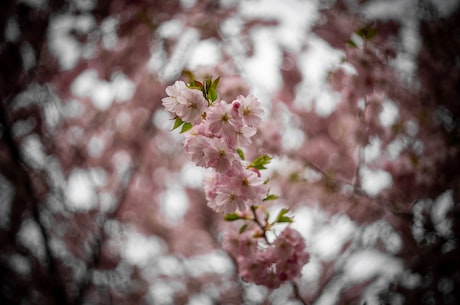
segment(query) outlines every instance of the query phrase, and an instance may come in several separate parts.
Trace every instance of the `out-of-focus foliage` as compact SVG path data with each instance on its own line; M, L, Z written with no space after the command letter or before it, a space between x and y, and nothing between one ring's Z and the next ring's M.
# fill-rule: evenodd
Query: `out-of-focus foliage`
M0 5L0 280L0 304L368 304L457 304L460 299L459 233L460 147L460 15L457 1L210 1L94 1L86 0L58 1L3 1ZM285 285L273 291L240 281L233 259L221 247L221 229L229 224L207 207L201 184L202 173L187 161L182 149L182 138L161 106L165 88L178 78L187 78L190 70L200 79L220 76L219 87L223 99L253 92L263 101L267 116L257 134L255 149L244 157L252 161L255 156L268 155L274 157L268 165L271 199L263 203L273 216L288 208L294 226L305 238L311 257L296 285Z

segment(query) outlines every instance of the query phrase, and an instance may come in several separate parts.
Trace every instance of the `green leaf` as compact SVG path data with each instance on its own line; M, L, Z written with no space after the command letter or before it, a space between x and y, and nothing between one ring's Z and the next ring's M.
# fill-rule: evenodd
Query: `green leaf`
M248 227L248 224L247 223L245 224L244 225L240 227L239 231L239 235L240 234L246 231Z
M241 159L241 160L245 160L245 156L243 150L239 148L236 150L238 154Z
M350 46L356 48L358 47L356 43L351 39L350 39L345 42L345 43Z
M212 87L210 88L209 89L207 93L207 99L212 102L216 101L218 96L217 93L217 91L213 88Z
M376 36L377 32L378 31L369 24L367 24L367 25L361 28L356 31L356 34L360 36L361 38L369 40Z
M182 126L180 133L183 133L191 129L193 126L192 124L188 122L184 122L184 124Z
M264 201L274 200L279 198L280 197L274 194L270 194L266 196L263 200Z
M290 217L285 215L290 211L287 209L283 208L278 214L276 219L275 222L276 223L289 223L293 222L293 219Z
M269 164L271 161L272 157L271 157L267 155L262 155L254 160L254 161L248 166L254 168L259 170L266 169L265 165Z
M174 130L181 126L184 122L185 121L180 120L182 119L178 117L178 118L175 119L174 125L172 130Z
M236 213L229 213L224 216L224 220L227 221L235 221L241 219L241 217Z
M217 88L219 84L220 80L220 76L216 78L212 83L211 88L214 88L212 89L217 90Z
M188 76L190 86L194 86L193 85L195 81L193 72L189 71L191 70L186 69L182 71L182 75L186 76L187 78Z

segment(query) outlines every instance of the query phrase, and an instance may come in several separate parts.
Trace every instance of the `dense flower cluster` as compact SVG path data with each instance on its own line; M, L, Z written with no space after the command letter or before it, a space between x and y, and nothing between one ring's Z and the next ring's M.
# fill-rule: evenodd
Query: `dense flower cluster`
M194 126L185 134L184 149L186 154L196 165L215 170L210 178L205 181L205 187L209 207L217 212L230 213L237 211L245 211L249 206L259 204L266 196L268 190L257 169L251 167L249 163L244 160L237 151L252 143L251 137L256 134L257 128L262 119L263 109L255 96L239 96L231 103L221 100L210 102L206 100L201 90L189 88L183 81L177 81L174 85L167 87L166 92L169 96L162 99L164 107L175 117Z
M244 151L252 142L252 137L256 134L264 112L258 99L253 95L240 95L230 103L218 98L216 89L219 79L207 79L204 84L194 81L188 86L181 80L166 88L168 96L162 99L163 106L175 119L175 128L182 126L181 132L185 133L184 148L185 153L196 165L210 169L210 173L204 181L204 188L208 206L217 212L226 214L225 219L230 221L239 220L246 221L238 233L230 232L224 235L223 248L233 256L238 266L240 276L243 280L271 288L277 288L283 283L299 276L302 268L309 260L309 255L306 250L305 241L299 233L288 226L276 239L273 243L269 243L265 233L276 223L291 222L291 218L285 215L288 211L283 209L274 222L268 222L268 214L263 223L258 219L257 211L264 201L273 198L260 172L270 160L269 156L264 155L251 162L245 160Z
M309 260L310 256L305 250L305 242L301 235L290 227L287 227L278 237L273 244L265 245L265 247L260 247L257 241L249 231L242 234L228 234L225 239L222 247L231 254L235 259L238 265L239 273L240 277L246 281L251 282L271 288L276 288L285 282L300 276L301 269Z

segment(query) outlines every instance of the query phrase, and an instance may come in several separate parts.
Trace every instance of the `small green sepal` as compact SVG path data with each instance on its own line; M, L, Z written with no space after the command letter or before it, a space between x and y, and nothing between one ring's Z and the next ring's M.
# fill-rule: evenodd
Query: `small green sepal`
M245 156L243 150L239 148L238 147L236 151L241 159L242 160L244 161L245 160Z
M267 155L262 155L254 160L249 166L250 167L260 170L266 169L266 167L265 166L271 162L272 159L273 158Z
M188 122L184 122L181 129L180 133L184 133L191 129L193 126L192 124Z
M290 211L287 209L283 208L278 214L276 219L275 222L276 223L292 223L293 221L294 220L290 217L285 215Z
M275 200L279 198L280 197L274 194L270 194L266 196L263 200L264 201Z
M180 120L182 119L178 117L175 120L174 125L172 129L173 130L177 129L179 127L183 124L184 124L184 121Z
M229 213L224 216L224 220L227 221L234 221L239 220L241 219L240 215L239 215L236 213Z
M248 224L247 223L243 225L242 225L239 230L239 234L240 234L244 233L247 229L248 228Z

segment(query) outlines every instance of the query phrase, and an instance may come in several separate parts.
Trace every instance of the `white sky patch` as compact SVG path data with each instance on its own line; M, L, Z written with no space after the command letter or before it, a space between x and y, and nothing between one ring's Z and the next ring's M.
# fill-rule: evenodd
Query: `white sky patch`
M129 230L126 234L122 247L120 247L123 257L129 262L140 267L148 265L151 261L151 260L160 255L165 251L164 241L154 236L145 236L133 230Z
M90 97L95 107L100 110L106 110L111 106L114 101L123 102L127 101L134 95L136 86L133 82L126 77L123 73L119 72L114 73L111 78L111 82L99 79L97 71L93 69L88 69L79 74L71 85L71 90L72 94L78 97Z
M118 175L123 175L125 174L127 170L129 170L133 162L131 157L129 153L125 151L119 151L114 154L111 161L115 165L117 172Z
M34 49L33 49L29 43L25 42L23 42L20 49L23 66L23 68L27 71L36 66L36 57Z
M118 28L119 23L118 19L112 16L111 16L105 19L101 22L100 29L102 36L102 41L104 48L109 49L114 49L118 42L117 30Z
M321 210L317 209L313 209L306 207L301 207L291 213L294 215L294 221L291 225L292 228L297 230L306 240L307 246L308 247L310 239L314 237L315 231L316 226L317 228L317 222L322 219L323 221L326 217L325 214Z
M184 190L176 184L170 187L160 195L160 208L163 215L168 222L176 223L182 219L186 213L189 205L187 196Z
M283 145L286 150L294 150L299 149L302 145L305 139L305 135L303 131L297 128L291 127L293 126L286 125L286 127L282 134L282 143Z
M92 157L96 157L100 156L104 149L106 142L105 137L102 135L93 135L90 139L88 143L88 147L87 147L89 155Z
M419 126L418 126L417 122L413 121L414 120L409 120L408 122L407 120L405 127L406 131L409 136L415 137L419 130Z
M24 276L30 276L31 266L30 259L18 254L14 254L9 256L8 262L13 269L18 273Z
M216 39L209 39L205 40L201 40L197 45L192 52L191 57L189 60L188 65L192 71L193 70L201 66L214 66L221 62L222 58L220 51L220 46Z
M384 254L383 252L372 249L365 249L354 254L348 259L344 267L346 281L361 282L371 279L375 276L380 276L388 279L389 280L393 278L404 270L401 261L391 256Z
M24 220L21 225L18 235L19 241L21 242L28 248L40 259L45 259L45 250L43 246L44 242L38 226L35 221L29 220Z
M336 50L331 47L323 40L311 34L309 37L307 50L300 55L299 62L303 76L303 80L297 90L297 95L294 102L297 106L310 110L314 102L314 106L317 113L322 116L327 116L333 112L340 99L340 94L330 89L328 84L325 81L330 70L338 66L343 55L341 51Z
M174 303L173 295L179 291L187 291L182 282L162 279L154 281L150 287L148 294L150 301L151 299L151 304L162 305L169 305Z
M332 260L339 255L345 242L351 239L356 229L355 224L345 215L338 215L332 220L330 224L323 226L313 237L311 243L311 252L316 254L322 259L326 261Z
M95 25L95 21L92 15L81 15L77 16L69 15L57 15L51 19L51 20L48 32L48 42L51 53L56 57L62 70L68 70L74 68L85 51L85 46L80 43L75 37L71 35L72 30L86 35Z
M447 17L459 7L460 1L458 0L431 0L430 2L435 6L438 11L443 17Z
M97 203L97 198L96 194L95 185L89 172L85 170L79 169L74 169L70 174L67 181L65 188L65 192L66 202L67 206L72 210L77 210L87 211L95 208Z
M387 251L394 254L398 253L403 247L403 241L399 235L388 222L383 220L379 220L366 226L363 228L361 241L364 247L372 247L376 246L378 242L382 243Z
M159 35L163 37L171 35L173 39L177 36L177 41L170 57L164 57L167 62L163 65L154 64L154 59L163 57L163 52L161 50L153 48L151 58L148 64L150 71L154 72L155 67L160 70L160 78L166 82L169 82L177 79L190 58L191 52L200 41L200 34L196 28L185 28L181 22L177 21L172 21L172 29L165 25L166 29L163 28L159 30Z
M362 187L366 192L369 196L375 196L379 194L382 190L391 186L392 182L392 176L387 172L382 170L376 169L371 169L366 167L362 167L360 171Z
M390 100L386 100L382 105L382 110L379 115L379 117L380 121L384 128L385 127L389 127L395 123L399 116L399 111L397 106L394 102Z
M83 11L88 11L94 9L97 3L97 1L95 0L72 0L73 4L80 10Z
M202 184L206 169L197 166L193 163L191 162L187 162L183 167L180 175L182 183L187 186L194 188L202 188L204 184Z
M229 259L228 255L221 251L213 251L206 254L192 257L185 261L184 262L187 269L190 275L197 277L207 273L230 274L234 269L233 262Z
M447 218L447 215L454 206L453 190L447 190L435 199L431 212L431 217L436 230L440 236L447 237L451 234L451 228L452 224L451 220Z
M248 74L248 77L256 88L260 88L262 91L269 92L274 92L279 88L281 81L279 70L281 66L281 51L273 37L273 32L266 28L257 28L251 32L254 42L254 55L250 58L248 58L244 64L245 70Z
M364 147L364 158L365 162L371 162L375 160L380 156L381 152L381 142L380 138L374 136L370 138L369 143L369 144Z
M294 51L299 51L304 41L305 35L318 16L317 10L315 1L309 1L287 0L282 1L272 0L264 0L262 1L241 1L240 8L240 14L246 17L255 18L275 19L281 23L272 31L272 39L276 40L283 46Z
M39 138L37 134L33 134L26 137L21 143L21 150L23 153L28 164L32 167L37 169L41 169L46 166L46 162L47 156L44 149L43 145Z
M157 265L155 269L155 273L156 272L160 275L166 275L170 277L178 277L183 276L185 272L180 260L177 257L173 256L162 256L157 258Z
M19 38L21 34L21 32L18 24L16 18L12 17L10 17L7 22L4 29L4 33L5 41L16 42Z
M207 295L202 293L198 294L191 295L187 304L188 305L212 305L216 303Z
M388 144L386 150L386 154L389 160L395 160L399 155L402 151L404 149L408 146L409 142L409 141L406 136L398 136L398 137Z
M179 19L172 19L168 21L166 21L161 23L156 32L156 34L163 38L176 38L183 34L184 28L184 23Z

